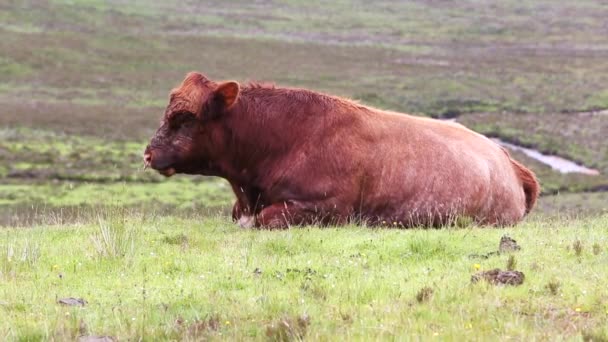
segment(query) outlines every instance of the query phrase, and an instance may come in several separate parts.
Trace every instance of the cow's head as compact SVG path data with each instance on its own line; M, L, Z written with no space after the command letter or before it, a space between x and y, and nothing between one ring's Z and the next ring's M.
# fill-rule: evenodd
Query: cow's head
M239 93L239 84L232 81L217 83L210 80L201 74L193 72L188 74L180 86L171 91L169 104L161 121L161 125L151 140L144 153L144 166L153 168L165 176L170 176L176 173L201 174L211 174L213 167L213 161L217 156L221 144L224 139L223 134L218 128L220 127L219 119L237 102Z

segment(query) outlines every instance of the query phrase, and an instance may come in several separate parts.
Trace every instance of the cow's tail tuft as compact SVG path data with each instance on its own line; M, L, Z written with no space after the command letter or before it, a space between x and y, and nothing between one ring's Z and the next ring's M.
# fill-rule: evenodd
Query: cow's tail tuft
M526 204L526 209L525 213L527 214L533 209L535 205L540 192L540 185L535 175L532 171L521 164L515 160L511 159L511 161L518 176L521 180L523 184L523 189L525 194Z

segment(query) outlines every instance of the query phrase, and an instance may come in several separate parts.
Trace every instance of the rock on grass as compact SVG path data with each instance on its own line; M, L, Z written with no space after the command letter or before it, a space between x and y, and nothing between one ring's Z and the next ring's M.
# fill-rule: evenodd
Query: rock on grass
M495 269L487 271L479 272L475 274L471 277L471 282L476 283L480 281L480 280L484 280L494 285L510 285L517 286L522 284L525 278L525 276L523 272L512 270L514 271L503 271L499 269Z
M64 298L57 300L57 303L62 305L71 306L85 306L87 303L87 301L81 298L76 298L70 297L68 298Z

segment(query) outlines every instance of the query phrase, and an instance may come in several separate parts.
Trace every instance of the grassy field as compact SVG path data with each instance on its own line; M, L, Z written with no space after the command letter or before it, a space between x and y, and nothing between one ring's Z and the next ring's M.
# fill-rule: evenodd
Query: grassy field
M0 235L0 311L4 317L0 322L0 337L4 340L72 340L81 335L108 335L124 340L192 340L209 339L334 340L338 338L361 340L399 338L463 340L514 339L519 340L583 339L597 341L608 339L608 294L605 283L608 272L608 216L574 220L532 220L513 229L452 228L441 230L379 230L359 227L294 229L287 231L260 231L242 230L220 218L200 217L157 217L123 211L99 211L97 218L66 225L44 225L21 229L4 229ZM525 280L522 286L494 286L484 282L471 284L471 275L478 271L496 268L506 269L510 257L515 269L524 272ZM480 256L497 250L500 237L505 234L515 238L521 246L521 251L484 258ZM62 306L56 301L70 297L86 299L86 306Z
M608 209L608 116L590 111L608 108L608 4L590 0L563 2L549 0L463 1L311 1L5 0L0 5L0 340L72 340L82 335L107 335L129 340L273 339L278 340L436 338L451 340L523 339L608 339L607 249ZM227 218L233 199L228 183L220 179L179 176L167 180L141 168L141 153L156 128L171 89L191 70L199 70L213 78L268 81L351 97L381 108L437 117L452 117L479 132L574 160L601 171L599 176L562 174L517 152L514 156L532 168L542 181L543 195L527 222L512 229L452 228L441 230L377 230L355 227L321 229L313 227L277 232L240 230ZM503 233L516 238L523 248L513 256L527 278L521 287L505 287L470 283L473 272L506 266L509 255L472 258L495 250ZM72 296L88 300L84 308L57 305L57 299Z

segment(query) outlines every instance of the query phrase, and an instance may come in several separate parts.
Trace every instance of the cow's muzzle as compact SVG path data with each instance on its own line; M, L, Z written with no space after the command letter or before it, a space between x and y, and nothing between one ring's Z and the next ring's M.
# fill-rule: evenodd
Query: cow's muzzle
M149 167L157 171L164 176L169 177L175 174L176 172L175 168L171 166L171 164L167 162L155 155L154 151L148 146L145 151L143 157L144 171Z

